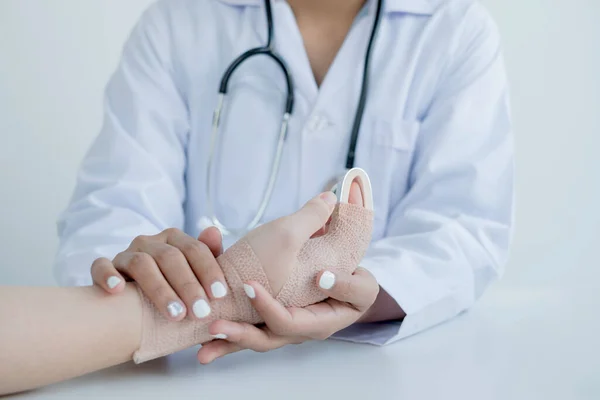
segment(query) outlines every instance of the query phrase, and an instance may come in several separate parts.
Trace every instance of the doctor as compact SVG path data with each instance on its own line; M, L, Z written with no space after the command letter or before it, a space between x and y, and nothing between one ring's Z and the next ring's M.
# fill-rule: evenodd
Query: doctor
M93 281L114 295L124 287L124 275L135 280L169 319L206 318L211 312L205 300L228 294L214 257L221 251L221 237L211 224L220 225L225 248L249 227L293 212L309 199L327 188L346 168L354 166L367 170L373 187L376 214L372 244L361 264L379 283L379 294L373 305L357 321L382 323L340 324L335 315L316 320L312 335L229 324L229 331L201 350L200 360L204 362L245 347L262 351L336 332L335 338L381 345L412 335L449 319L469 308L491 283L501 275L509 247L513 213L513 149L507 85L498 30L487 13L475 0L270 0L162 0L149 7L126 43L121 61L106 90L103 128L83 161L72 202L59 220L60 245L56 265L57 278L64 285L91 284L89 267L96 258L107 257L113 261L94 264ZM234 59L255 47L257 53L226 74ZM212 116L224 97L217 119Z

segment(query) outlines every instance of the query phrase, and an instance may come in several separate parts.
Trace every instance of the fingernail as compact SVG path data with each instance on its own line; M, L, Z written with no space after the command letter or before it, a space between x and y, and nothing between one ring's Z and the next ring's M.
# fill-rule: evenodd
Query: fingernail
M227 339L228 336L225 334L220 333L218 334L213 335L213 338L218 339Z
M328 271L325 271L321 276L319 280L319 286L323 289L328 290L332 288L334 286L335 282L335 276L332 272Z
M256 296L255 291L253 287L247 284L244 284L244 290L246 294L249 298L254 299Z
M107 286L111 289L113 289L120 284L122 280L119 277L115 276L110 276L107 280L106 282Z
M337 202L337 198L335 194L333 192L329 191L327 192L325 192L320 195L320 198L324 200L327 204L331 205L335 205Z
M199 318L203 318L207 317L210 313L211 309L209 305L206 300L202 299L198 299L193 305L193 311L196 317Z
M224 284L216 280L211 286L211 291L214 297L217 298L221 298L225 297L227 293L227 290Z
M167 307L169 313L172 317L176 317L180 315L180 314L184 312L184 308L182 304L178 302L174 301L170 303L169 303Z

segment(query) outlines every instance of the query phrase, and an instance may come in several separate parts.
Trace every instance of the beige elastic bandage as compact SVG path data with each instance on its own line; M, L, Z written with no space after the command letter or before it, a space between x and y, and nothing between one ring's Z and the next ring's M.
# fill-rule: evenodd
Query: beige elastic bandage
M170 322L159 312L145 295L138 289L143 302L143 322L141 347L134 354L134 362L140 363L213 340L208 331L209 324L218 319L255 324L264 322L252 306L243 288L244 283L250 281L260 282L280 303L287 307L304 307L325 300L327 296L318 288L316 280L317 274L323 270L353 273L367 250L371 237L373 217L371 191L367 175L361 170L353 169L354 174L346 175L351 181L358 176L366 207L344 203L339 203L334 210L328 231L325 235L308 240L298 254L296 264L283 284L274 283L266 274L259 258L248 241L244 237L223 253L217 260L222 269L230 291L225 298L211 301L211 315L200 321L185 320L178 322ZM349 183L342 190L340 198L347 201ZM281 288L274 292L273 287Z

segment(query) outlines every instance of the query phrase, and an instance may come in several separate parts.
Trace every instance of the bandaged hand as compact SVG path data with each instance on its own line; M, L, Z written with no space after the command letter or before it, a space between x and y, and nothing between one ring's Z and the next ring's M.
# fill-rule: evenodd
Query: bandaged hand
M223 323L242 323L231 327L249 327L267 321L266 332L293 337L296 343L299 337L321 339L357 320L375 299L379 288L373 277L362 269L355 271L367 248L371 237L372 211L364 208L359 200L335 206L336 197L328 192L311 200L298 212L264 225L250 232L217 259L231 292L224 298L211 301L212 314L204 321L187 321L175 322L167 320L140 291L144 304L142 345L133 358L137 363L168 354L193 345L210 341L216 336L227 346L220 353L234 351L244 344L236 340L235 332L215 331ZM212 356L205 359L203 355L218 348L216 344L204 346L199 355L200 361L207 362ZM289 313L289 324L279 323L273 312L280 306L277 316L287 318L282 312ZM305 316L319 311L321 317L313 319L312 328ZM301 312L301 308L326 300L330 295L335 297ZM360 299L350 298L352 291L361 294ZM337 324L322 325L327 317ZM360 199L361 194L357 184L354 197ZM344 304L350 300L352 304Z
M310 284L312 289L318 291L325 300L305 307L286 307L258 282L254 281L247 282L246 291L252 305L265 323L259 326L243 322L235 322L221 319L212 323L209 328L209 333L220 339L206 344L198 351L198 358L201 363L209 363L222 356L245 349L261 352L269 351L290 344L297 344L311 340L325 340L336 332L358 321L372 306L379 292L379 286L373 275L363 268L333 269L324 267L324 269L317 273ZM359 185L353 182L348 203L362 207L363 202ZM328 227L326 226L316 234L319 235L326 233ZM314 227L307 228L309 232ZM349 242L354 239L346 238Z

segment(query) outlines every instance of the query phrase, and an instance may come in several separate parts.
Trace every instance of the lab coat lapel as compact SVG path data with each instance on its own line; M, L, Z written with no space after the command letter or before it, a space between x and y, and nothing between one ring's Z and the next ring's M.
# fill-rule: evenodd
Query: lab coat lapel
M319 104L337 104L342 100L337 97L343 87L346 93L356 94L356 98L355 102L358 102L358 97L362 80L362 73L364 65L364 59L373 22L373 15L375 10L371 3L368 14L363 11L360 12L333 61L321 85L319 97Z

